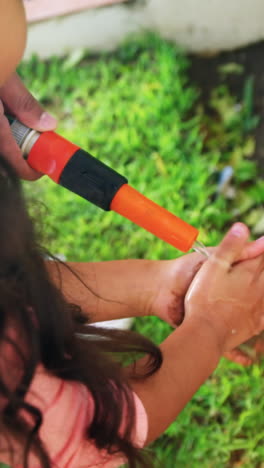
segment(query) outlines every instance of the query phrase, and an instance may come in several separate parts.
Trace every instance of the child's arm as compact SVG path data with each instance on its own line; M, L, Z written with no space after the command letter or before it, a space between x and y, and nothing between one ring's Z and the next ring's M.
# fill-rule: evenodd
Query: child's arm
M245 226L240 234L229 232L217 250L203 266L195 278L187 294L185 305L185 311L186 317L182 325L167 338L161 346L164 360L160 370L151 377L141 380L132 380L132 387L141 400L147 412L149 424L147 444L158 437L177 416L199 387L215 369L223 352L232 349L264 329L264 301L263 297L264 275L264 259L263 255L255 259L240 263L230 268L238 259L247 236ZM137 365L139 370L144 363L143 358Z
M184 311L184 297L193 278L205 259L201 254L193 253L184 256L176 260L164 261L136 260L130 260L99 262L68 263L71 269L77 273L83 283L68 269L63 264L59 265L52 261L47 262L48 269L54 281L61 289L68 300L79 305L87 315L92 322L138 316L155 315L175 326L182 322ZM264 251L264 238L246 245L241 258L252 258Z
M183 324L166 339L160 347L163 354L163 363L160 369L152 376L145 380L132 382L132 388L139 397L145 408L147 414L149 427L147 439L145 443L147 445L161 435L168 426L174 421L185 406L191 399L194 394L216 368L222 353L221 348L219 344L217 335L212 327L206 321L198 320L185 320Z
M63 265L59 265L54 262L47 262L48 269L54 281L61 289L68 300L80 306L91 322L109 320L130 317L152 315L158 315L167 321L174 322L181 321L183 312L182 308L183 298L194 275L203 260L202 256L194 254L186 257L186 268L184 269L182 260L166 261L132 260L112 261L104 262L68 263L71 269L77 273L78 277Z

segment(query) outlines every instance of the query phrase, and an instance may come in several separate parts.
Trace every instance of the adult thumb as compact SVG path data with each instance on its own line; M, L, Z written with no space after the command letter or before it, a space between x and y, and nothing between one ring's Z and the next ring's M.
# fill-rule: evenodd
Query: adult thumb
M57 125L56 119L46 112L34 97L27 89L18 75L14 73L3 86L0 91L0 97L2 100L6 109L24 124L34 129L42 132L55 129Z

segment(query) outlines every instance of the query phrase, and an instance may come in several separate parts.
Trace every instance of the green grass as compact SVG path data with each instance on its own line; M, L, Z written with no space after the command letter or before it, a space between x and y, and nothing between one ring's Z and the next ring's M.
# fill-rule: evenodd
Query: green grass
M188 79L189 60L179 48L152 35L132 39L112 54L93 57L82 51L64 59L54 58L47 63L34 58L19 69L22 77L35 94L60 120L59 132L128 177L129 183L149 197L200 229L202 240L208 245L217 243L229 225L236 220L247 221L254 229L263 215L264 185L257 175L256 164L249 158L255 148L251 133L258 121L252 113L253 81L245 81L244 95L240 107L224 84L213 92L209 104L211 111L209 116L198 102L199 91ZM209 381L202 387L177 420L155 444L156 467L181 468L236 467L259 467L264 460L263 437L264 389L262 364L246 370L223 361ZM167 259L180 255L173 248L113 213L105 213L44 178L35 184L26 184L27 193L45 204L46 208L40 204L33 209L42 219L46 244L53 253L64 254L70 260L103 260L133 258ZM219 169L230 163L235 169L234 185L236 192L236 199L214 198ZM170 328L158 320L145 318L137 321L136 329L158 342L168 334Z

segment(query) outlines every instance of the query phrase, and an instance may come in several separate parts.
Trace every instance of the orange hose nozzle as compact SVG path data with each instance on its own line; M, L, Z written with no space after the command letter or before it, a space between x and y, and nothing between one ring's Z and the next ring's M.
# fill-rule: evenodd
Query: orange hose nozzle
M184 221L163 208L141 194L136 190L127 184L124 184L115 195L111 203L111 209L135 223L156 236L180 250L186 252L190 250L199 234L198 230Z

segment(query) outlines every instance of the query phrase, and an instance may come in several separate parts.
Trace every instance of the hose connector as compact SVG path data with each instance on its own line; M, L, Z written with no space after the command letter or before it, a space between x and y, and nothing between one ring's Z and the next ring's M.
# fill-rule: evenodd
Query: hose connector
M31 150L36 142L40 136L39 132L26 126L16 119L9 118L9 122L11 123L11 131L14 138L19 147L20 148L24 159L28 159L27 158Z

